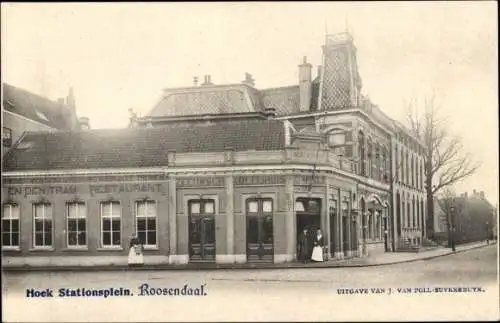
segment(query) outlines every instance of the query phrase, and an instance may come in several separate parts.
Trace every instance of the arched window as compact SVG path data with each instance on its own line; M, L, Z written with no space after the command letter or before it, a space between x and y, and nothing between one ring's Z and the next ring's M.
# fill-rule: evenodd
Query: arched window
M413 196L412 203L412 225L415 229L416 225L416 219L417 215L415 211L416 211L415 206L415 199Z
M419 228L421 228L420 217L420 200L418 197L416 204L416 216L417 220L416 218L417 226Z
M373 176L372 175L372 164L373 152L373 148L372 143L370 139L368 139L367 142L367 161L366 159L367 165L367 172L366 176L369 177Z
M405 183L408 184L409 184L410 163L408 150L406 150L405 155L406 166L405 177Z
M401 197L399 191L396 195L396 226L397 232L399 237L401 237Z
M365 158L366 160L366 155L365 138L363 132L360 131L358 135L358 142L359 150L358 154L359 160L360 169L360 173L362 176L366 176L366 163Z
M394 159L395 157L395 176L397 181L399 182L400 180L400 168L399 163L400 165L399 151L397 145L395 147Z
M411 159L410 162L410 185L413 186L414 186L414 158L412 154L410 158Z
M410 221L411 217L410 219L411 213L411 205L409 197L408 196L407 205L407 211L406 216L407 220L406 221L407 227L410 227L411 223Z
M387 182L387 160L389 159L387 156L387 148L386 146L382 146L382 156L381 160L382 164L381 166L382 170L382 174L380 176L381 180L385 182Z
M415 167L416 171L416 175L415 186L418 188L420 188L420 176L421 178L420 169L420 160L417 156L416 160L416 164Z

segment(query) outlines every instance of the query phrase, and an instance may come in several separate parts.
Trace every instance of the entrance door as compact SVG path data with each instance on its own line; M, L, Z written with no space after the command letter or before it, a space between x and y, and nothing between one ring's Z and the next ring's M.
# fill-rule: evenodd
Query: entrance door
M328 213L329 213L330 219L330 252L332 256L334 255L336 250L335 250L337 246L337 234L338 236L337 227L337 207L336 209L337 201L335 200L331 200L330 203L330 209Z
M297 198L295 207L296 213L296 245L297 249L296 251L297 257L299 254L299 245L300 237L304 229L308 229L310 242L312 246L312 241L315 236L315 231L321 228L321 219L320 215L321 211L321 199L303 198Z
M273 203L272 199L248 199L246 205L246 232L247 254L247 262L273 262L274 250L273 219Z
M214 204L215 204L213 200L191 200L189 203L189 251L190 261L215 261L216 250L215 243L215 220L214 215L215 211Z
M349 219L347 216L343 216L342 220L342 238L343 242L342 246L344 254L344 256L346 255L348 250L349 250L348 233L349 229L349 222L348 224Z

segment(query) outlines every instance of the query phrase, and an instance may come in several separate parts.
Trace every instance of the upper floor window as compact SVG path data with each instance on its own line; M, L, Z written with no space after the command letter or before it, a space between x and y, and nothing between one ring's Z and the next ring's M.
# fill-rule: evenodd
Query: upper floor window
M50 203L37 203L33 205L34 214L34 229L33 236L34 247L51 247L53 243L52 231L53 229L52 207Z
M2 247L19 247L20 223L20 213L19 204L10 203L8 204L4 204L2 210L2 225L1 223L2 231Z
M117 247L121 246L121 206L119 202L113 201L109 201L107 202L101 202L101 241L103 247Z
M140 201L136 202L136 229L138 237L142 243L146 246L151 246L156 247L157 243L157 210L155 201L145 200L147 201Z
M10 148L12 145L12 131L10 128L4 127L2 129L2 141L3 147Z
M87 244L87 222L86 207L85 203L81 202L71 202L67 204L67 237L68 247L85 247Z
M365 158L366 160L366 155L365 138L363 133L359 131L358 138L358 142L359 150L358 154L360 166L360 173L362 176L366 176L366 163Z

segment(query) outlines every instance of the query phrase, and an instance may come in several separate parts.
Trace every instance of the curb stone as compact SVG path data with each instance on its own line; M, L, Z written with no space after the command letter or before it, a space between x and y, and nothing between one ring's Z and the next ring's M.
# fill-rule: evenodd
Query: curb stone
M383 266L429 260L490 246L497 244L494 242L488 245L484 244L473 246L469 248L456 250L455 252L449 251L441 254L433 255L417 258L384 262L378 262L370 263L362 260L358 263L335 263L323 265L317 264L304 266L299 263L269 264L255 264L251 265L245 264L239 265L198 264L176 265L167 265L163 264L157 265L148 265L137 267L128 267L127 265L113 266L71 266L35 267L27 266L5 267L1 268L5 272L46 272L69 271L86 271L90 272L95 271L136 271L159 270L229 270L259 269L261 270L270 269L304 269L313 268L317 269L328 268L368 267Z

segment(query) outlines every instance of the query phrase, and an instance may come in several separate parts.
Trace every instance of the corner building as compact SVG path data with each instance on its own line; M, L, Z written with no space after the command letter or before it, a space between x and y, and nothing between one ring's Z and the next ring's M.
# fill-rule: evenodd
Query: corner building
M360 93L361 81L357 68L356 51L351 36L345 33L327 36L323 48L323 61L314 80L306 58L299 66L299 85L258 90L251 75L246 74L243 83L214 86L209 75L205 75L203 84L165 90L159 101L145 117L131 116L130 128L111 130L84 130L76 132L26 133L5 157L2 192L3 202L3 249L6 265L81 264L126 264L129 238L136 231L145 246L145 262L180 264L192 262L240 263L253 262L287 262L296 260L298 237L304 227L321 228L325 236L325 257L336 259L365 256L371 253L393 251L420 242L424 220L415 223L415 239L404 231L405 216L415 217L417 213L395 204L395 192L401 192L394 174L400 169L395 160L397 134L410 135ZM418 196L424 193L413 181L404 186ZM425 147L414 141L417 153ZM408 172L416 165L409 163Z

